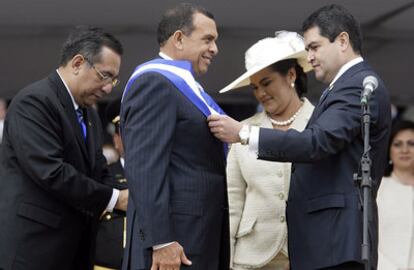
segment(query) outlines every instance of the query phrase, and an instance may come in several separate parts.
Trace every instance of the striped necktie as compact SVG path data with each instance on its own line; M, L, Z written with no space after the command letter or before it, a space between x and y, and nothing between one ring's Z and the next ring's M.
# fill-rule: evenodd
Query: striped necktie
M76 111L77 116L78 120L78 122L82 131L82 134L86 143L87 133L87 128L84 120L83 111L81 108L78 108Z

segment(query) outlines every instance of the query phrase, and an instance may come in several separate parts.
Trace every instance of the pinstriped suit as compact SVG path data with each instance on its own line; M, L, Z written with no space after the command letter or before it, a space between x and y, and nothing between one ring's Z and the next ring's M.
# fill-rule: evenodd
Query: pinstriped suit
M125 148L125 167L126 177L129 181L130 197L128 208L128 236L123 269L149 269L151 265L152 249L154 245L177 241L182 245L187 256L193 263L191 267L181 267L185 269L229 269L229 237L227 201L225 174L225 159L223 151L223 144L210 134L205 117L166 77L154 72L148 72L136 79L123 99L121 111L121 131Z

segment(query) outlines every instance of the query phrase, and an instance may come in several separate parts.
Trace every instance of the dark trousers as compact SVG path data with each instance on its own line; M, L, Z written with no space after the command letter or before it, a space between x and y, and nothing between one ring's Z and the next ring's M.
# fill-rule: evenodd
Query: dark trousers
M363 270L365 269L364 264L363 264L356 262L349 262L335 266L324 268L319 269L321 270Z

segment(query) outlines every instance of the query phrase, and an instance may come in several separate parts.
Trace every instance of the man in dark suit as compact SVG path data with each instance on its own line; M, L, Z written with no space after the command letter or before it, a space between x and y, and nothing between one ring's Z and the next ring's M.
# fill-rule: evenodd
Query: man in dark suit
M360 199L360 190L353 179L353 174L358 172L360 159L363 153L363 143L361 131L361 111L360 100L363 80L368 74L378 78L379 84L370 101L372 120L370 135L373 185L372 190L374 200L384 169L391 120L389 97L383 82L361 56L362 38L359 25L352 15L342 7L337 5L330 5L321 8L311 15L303 24L305 44L308 51L308 61L312 64L317 79L330 85L322 95L305 130L301 133L294 130L282 131L250 127L244 126L228 117L211 116L209 125L217 137L227 142L239 142L248 143L250 148L257 153L260 159L276 161L294 161L287 207L289 257L292 270L327 269L364 269L361 259L362 229L362 213ZM369 223L372 265L376 268L377 254L377 222L376 205Z
M220 270L229 268L229 235L227 199L225 176L225 146L211 134L205 118L212 113L223 113L220 109L195 80L193 74L204 74L218 50L215 42L218 35L213 16L203 8L188 4L181 4L165 13L158 27L158 41L160 45L160 58L145 63L137 67L130 79L124 92L121 108L121 132L125 150L125 170L131 197L127 214L128 223L127 244L124 260L123 269L177 269Z
M121 60L122 47L118 40L111 35L98 28L82 26L76 28L69 36L62 48L60 66L47 77L24 88L15 96L9 108L5 123L0 174L0 207L2 214L0 218L0 269L51 270L61 269L78 270L92 269L96 228L99 217L106 211L111 211L115 208L126 210L127 193L102 184L103 180L109 176L102 152L102 132L98 115L91 107L103 96L111 92L116 83Z

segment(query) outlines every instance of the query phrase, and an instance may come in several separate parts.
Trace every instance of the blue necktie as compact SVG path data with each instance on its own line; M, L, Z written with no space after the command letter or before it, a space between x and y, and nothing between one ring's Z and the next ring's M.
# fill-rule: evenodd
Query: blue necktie
M87 128L84 120L83 113L82 109L80 108L79 107L76 111L77 116L79 125L80 125L84 139L85 139L85 143L86 142L87 132Z

